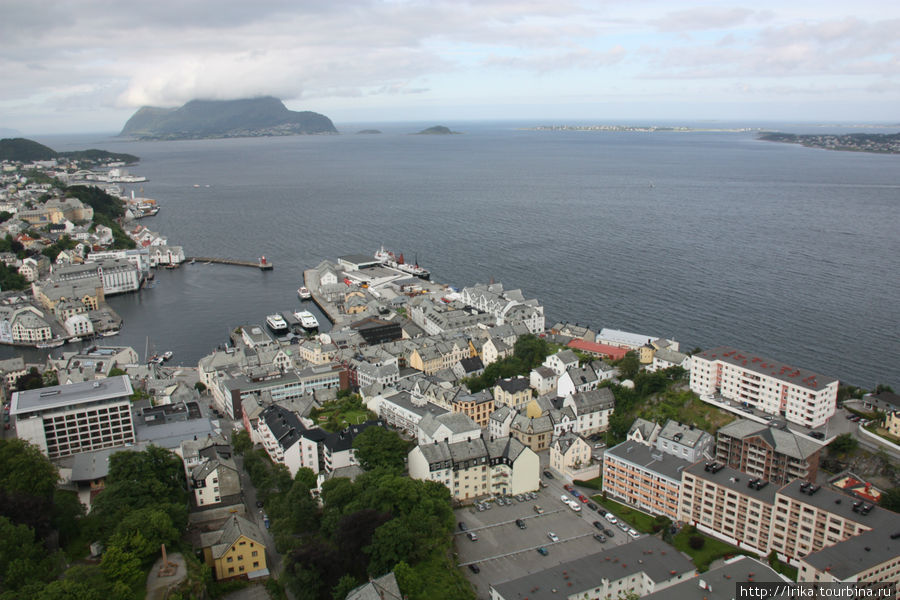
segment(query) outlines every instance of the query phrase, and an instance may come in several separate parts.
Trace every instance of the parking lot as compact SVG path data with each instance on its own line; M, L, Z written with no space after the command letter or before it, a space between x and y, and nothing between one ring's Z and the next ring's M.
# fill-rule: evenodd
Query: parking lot
M456 546L458 553L458 563L466 570L466 576L473 582L478 598L489 598L489 584L516 578L568 561L598 552L630 540L627 534L606 522L602 513L597 513L583 504L581 512L575 512L560 500L561 493L573 498L562 486L563 481L544 478L548 486L537 493L537 499L520 502L514 499L511 505L493 505L491 509L480 512L472 506L456 510ZM614 531L614 536L602 544L592 536L598 532L593 521L600 521L604 527ZM474 574L467 565L475 563L481 572ZM516 519L522 519L527 528L521 530L516 524ZM551 531L559 538L559 542L552 542L548 535ZM477 541L468 540L467 531L477 535ZM534 508L536 504L543 508L544 514L537 514ZM458 522L465 523L467 533L459 529ZM542 555L536 550L542 547L546 549L547 555Z

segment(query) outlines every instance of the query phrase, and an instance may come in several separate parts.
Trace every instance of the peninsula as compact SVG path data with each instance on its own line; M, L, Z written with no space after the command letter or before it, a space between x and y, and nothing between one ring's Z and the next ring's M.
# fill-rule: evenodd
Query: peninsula
M141 107L127 122L119 136L146 140L167 140L275 136L309 134L330 134L338 133L331 120L325 116L311 111L289 111L279 99L272 97L223 101L205 100L193 100L178 108Z
M131 164L140 161L137 156L121 153L114 153L103 150L96 149L62 152L58 152L44 145L32 140L24 138L9 138L0 140L0 160L14 162L51 161L59 159L81 163L82 167L87 166L109 165L109 163L116 163Z
M763 132L758 138L765 141L799 144L806 147L832 150L896 154L900 153L900 133L894 134L875 134L867 133L845 134L821 134L803 135L775 132Z

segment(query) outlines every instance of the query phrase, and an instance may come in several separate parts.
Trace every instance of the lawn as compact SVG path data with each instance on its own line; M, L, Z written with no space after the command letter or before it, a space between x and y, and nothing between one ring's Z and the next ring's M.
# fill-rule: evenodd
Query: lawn
M711 563L716 559L741 554L757 558L756 554L733 546L697 532L692 526L687 526L674 536L672 543L679 550L689 555L700 573L708 570ZM704 540L701 548L695 549L690 546L690 538L696 535Z
M323 429L330 432L338 431L352 424L358 424L366 421L369 417L369 413L365 410L360 409L343 412L338 409L321 411L317 417L318 425Z
M645 402L640 408L640 416L646 419L663 423L670 418L688 425L692 424L708 432L714 432L736 419L733 414L701 401L694 393L686 389L678 390L669 388L662 396Z
M593 500L607 510L626 522L642 533L653 533L663 526L668 526L670 520L658 521L656 517L647 514L610 499L604 499L602 495L593 496Z

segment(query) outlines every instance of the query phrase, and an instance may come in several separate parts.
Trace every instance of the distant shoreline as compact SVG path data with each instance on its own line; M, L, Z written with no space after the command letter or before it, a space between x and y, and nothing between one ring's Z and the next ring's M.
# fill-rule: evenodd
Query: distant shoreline
M757 132L762 130L756 127L730 128L706 128L684 127L662 126L636 126L614 125L544 125L542 126L528 127L520 128L520 130L531 131L592 131L615 132L724 132Z
M802 135L773 132L765 132L760 135L759 139L773 142L799 144L805 147L839 151L891 154L900 154L900 134L871 134L867 133L847 134L814 134Z

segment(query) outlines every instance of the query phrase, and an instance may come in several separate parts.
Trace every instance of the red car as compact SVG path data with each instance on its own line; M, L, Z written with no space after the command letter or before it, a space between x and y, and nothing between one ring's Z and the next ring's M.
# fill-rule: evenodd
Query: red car
M571 485L567 484L565 484L564 487L564 489L570 492L573 492L573 489Z
M582 495L583 496L579 496L579 498L581 501L583 503L587 504L589 500L588 499L587 497Z

